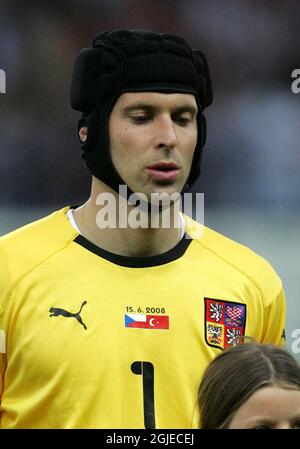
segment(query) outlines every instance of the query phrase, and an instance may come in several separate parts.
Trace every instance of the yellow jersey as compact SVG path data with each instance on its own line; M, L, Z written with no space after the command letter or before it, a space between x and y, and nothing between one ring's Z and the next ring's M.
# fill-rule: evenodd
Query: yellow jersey
M196 428L198 424L197 391L202 373L211 360L226 346L237 343L244 334L261 342L280 344L285 320L285 299L280 279L268 263L249 249L205 227L203 235L199 237L199 224L186 216L186 233L190 238L184 237L173 249L160 255L148 257L127 257L110 253L89 242L72 227L66 215L67 207L0 238L0 428Z

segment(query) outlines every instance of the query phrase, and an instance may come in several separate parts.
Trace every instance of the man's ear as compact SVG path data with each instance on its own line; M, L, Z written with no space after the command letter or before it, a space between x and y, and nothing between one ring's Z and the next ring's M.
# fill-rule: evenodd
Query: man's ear
M82 143L86 142L88 134L88 128L86 126L82 126L79 130L78 132L79 134L79 138Z
M92 151L96 144L97 144L97 140L99 136L99 118L97 112L86 117L83 117L78 121L77 126L77 133L81 147L83 153L87 152Z

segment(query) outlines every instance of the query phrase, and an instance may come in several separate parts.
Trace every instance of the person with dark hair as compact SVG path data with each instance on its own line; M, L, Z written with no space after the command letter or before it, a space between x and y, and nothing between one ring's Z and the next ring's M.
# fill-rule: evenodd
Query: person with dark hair
M246 332L262 342L281 343L285 319L285 299L281 280L267 262L247 248L196 222L177 206L198 177L206 134L204 111L212 102L211 82L205 55L178 36L139 30L122 30L101 33L93 41L92 46L81 51L75 63L70 96L71 106L81 114L77 130L84 161L92 175L91 196L84 205L65 208L0 238L0 428L191 428L199 375L220 350L239 340Z
M300 367L291 354L279 346L270 344L260 344L251 342L234 346L226 349L212 361L205 371L200 384L198 396L198 402L200 410L200 429L293 429L300 428Z

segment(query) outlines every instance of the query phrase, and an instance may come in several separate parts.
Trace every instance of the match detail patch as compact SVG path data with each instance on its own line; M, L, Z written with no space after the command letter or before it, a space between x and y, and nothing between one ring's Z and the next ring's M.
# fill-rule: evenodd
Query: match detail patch
M129 313L125 315L125 327L132 328L155 329L169 329L169 316L163 315L157 315L139 314Z

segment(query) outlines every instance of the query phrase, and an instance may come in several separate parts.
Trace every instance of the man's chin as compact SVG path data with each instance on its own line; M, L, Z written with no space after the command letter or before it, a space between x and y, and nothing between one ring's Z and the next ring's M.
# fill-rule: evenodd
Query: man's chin
M165 210L166 209L172 207L175 203L181 199L181 192L176 192L173 188L170 192L162 191L155 191L147 194L143 194L139 195L137 192L134 197L138 202L140 206L144 209L146 207L155 211Z
M172 195L173 193L182 192L184 185L185 184L181 182L167 181L159 181L161 182L157 182L151 186L151 193L156 193L161 194L165 193L169 195Z
M140 203L146 204L148 202L149 206L158 207L162 207L164 208L169 207L176 202L181 198L182 191L184 186L180 183L176 182L165 182L163 183L155 183L155 185L132 186L128 186L130 190L134 193L128 197L129 202L133 205L137 205Z

